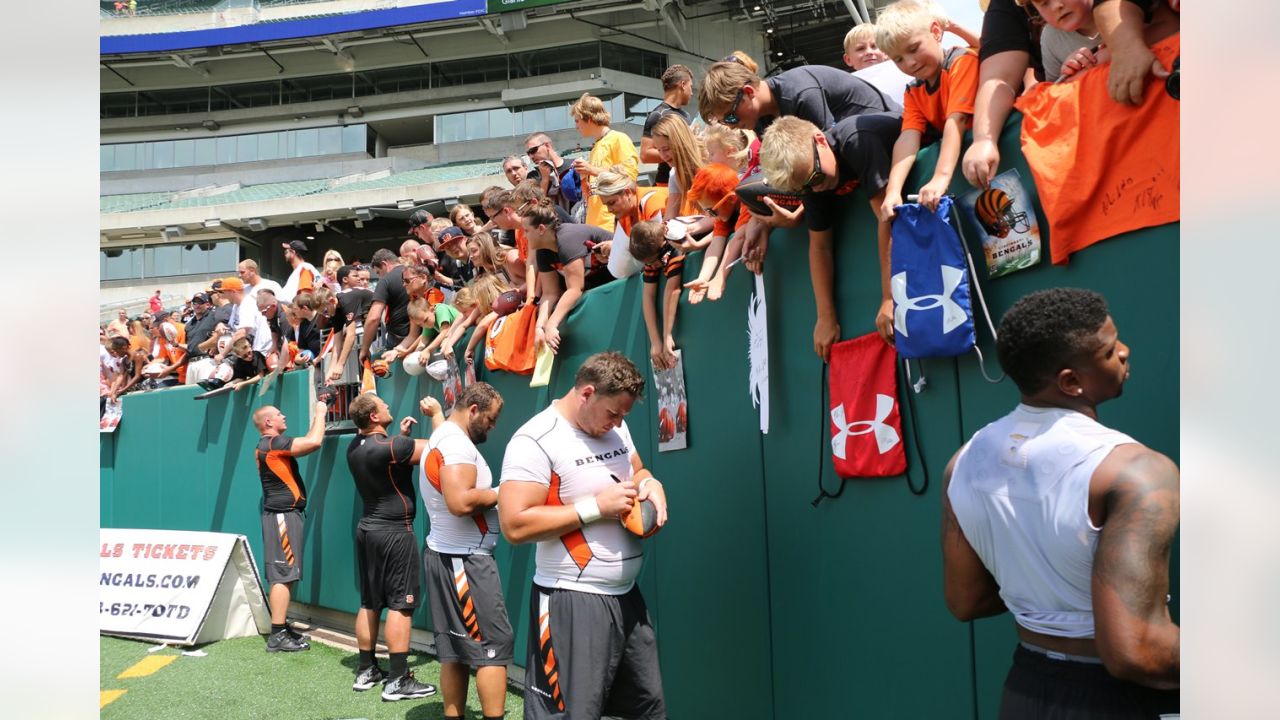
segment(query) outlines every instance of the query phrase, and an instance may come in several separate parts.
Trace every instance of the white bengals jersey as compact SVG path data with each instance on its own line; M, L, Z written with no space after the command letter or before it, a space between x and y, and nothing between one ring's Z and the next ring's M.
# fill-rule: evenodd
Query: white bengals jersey
M547 505L571 505L581 499L593 496L615 483L630 479L632 474L631 458L636 451L626 422L597 439L578 429L562 416L553 404L524 424L513 436L506 449L501 476L503 482L520 481L536 482L548 488ZM539 541L536 548L534 582L543 587L568 589L601 594L620 595L630 591L641 568L642 554L640 539L629 532L615 518L604 518L553 540Z
M476 466L476 489L488 489L494 486L492 473L484 458L462 428L451 422L444 422L429 438L426 452L422 455L420 471L420 491L431 523L426 543L429 548L439 553L455 555L491 554L500 532L496 507L465 517L456 516L450 513L441 490L441 476L443 467L449 465L468 464Z

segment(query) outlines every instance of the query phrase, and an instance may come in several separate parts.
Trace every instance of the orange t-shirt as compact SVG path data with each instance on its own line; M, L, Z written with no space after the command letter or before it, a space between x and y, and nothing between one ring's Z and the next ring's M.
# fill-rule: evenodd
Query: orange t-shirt
M1035 180L1036 189L1048 223L1052 263L1065 264L1072 253L1097 242L1125 232L1175 222L1180 220L1180 138L1179 101L1172 98L1160 81L1149 81L1142 104L1136 107L1111 100L1108 91L1108 65L1087 70L1068 82L1038 84L1017 100L1015 107L1022 112L1021 149ZM1167 69L1180 53L1180 36L1176 34L1152 46L1152 52Z
M925 82L918 80L912 81L906 88L903 101L902 131L916 130L928 136L930 130L941 134L948 117L955 113L974 115L974 100L977 92L979 63L977 52L971 48L957 47L949 50L944 55L941 73L935 86L929 87Z
M629 238L633 224L641 221L652 220L660 216L665 210L669 192L667 187L640 187L636 189L637 199L637 206L633 213L625 217L616 218L618 224Z

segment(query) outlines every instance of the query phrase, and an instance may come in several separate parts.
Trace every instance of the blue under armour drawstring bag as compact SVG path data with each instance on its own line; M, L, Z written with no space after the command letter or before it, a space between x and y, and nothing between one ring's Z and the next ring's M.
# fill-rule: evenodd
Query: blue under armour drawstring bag
M949 221L952 216L952 197L943 196L936 213L915 202L899 206L892 226L891 291L894 304L895 349L900 357L909 359L958 356L975 347L975 332L966 255L956 231Z

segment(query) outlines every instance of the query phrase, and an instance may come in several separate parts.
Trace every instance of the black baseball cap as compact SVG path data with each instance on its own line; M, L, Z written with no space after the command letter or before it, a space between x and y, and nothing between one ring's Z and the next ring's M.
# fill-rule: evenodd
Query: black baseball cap
M208 294L203 292L201 293L196 293L191 299L192 304L207 304L211 302L210 298Z
M308 247L304 241L295 239L287 243L283 243L282 247L293 250L297 253L302 254L308 252Z
M209 289L205 291L209 293L216 292L221 293L222 279L220 278L212 281Z
M425 210L420 209L413 212L409 217L409 224L411 229L416 227L419 225L430 222L433 218L431 214Z

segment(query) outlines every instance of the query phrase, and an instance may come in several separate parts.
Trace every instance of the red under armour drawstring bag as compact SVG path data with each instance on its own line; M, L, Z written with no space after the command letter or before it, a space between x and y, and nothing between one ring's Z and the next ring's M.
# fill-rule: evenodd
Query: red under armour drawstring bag
M907 460L903 440L900 408L897 398L896 351L874 332L860 337L836 343L831 348L828 380L830 392L831 445L835 470L842 477L885 477L901 475L907 471Z

